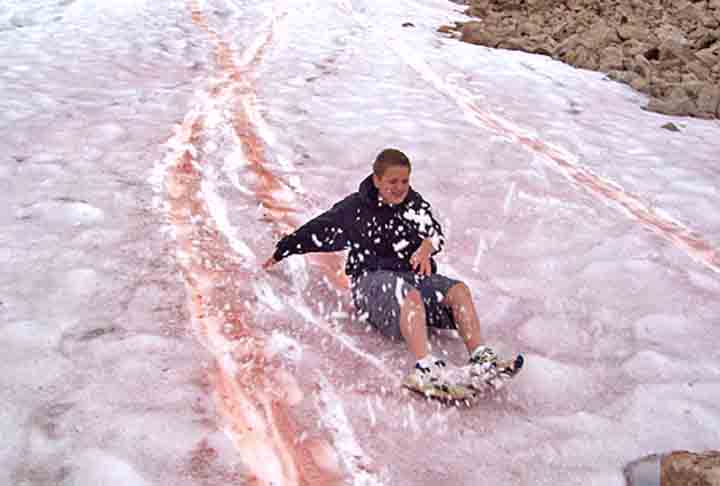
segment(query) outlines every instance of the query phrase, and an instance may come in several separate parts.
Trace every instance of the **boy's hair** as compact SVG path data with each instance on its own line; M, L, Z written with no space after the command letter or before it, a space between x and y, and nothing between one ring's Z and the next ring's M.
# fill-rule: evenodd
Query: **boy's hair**
M396 166L405 167L411 170L411 164L409 158L404 153L399 150L391 148L387 148L380 152L377 156L373 164L373 174L379 177L382 177L388 168Z

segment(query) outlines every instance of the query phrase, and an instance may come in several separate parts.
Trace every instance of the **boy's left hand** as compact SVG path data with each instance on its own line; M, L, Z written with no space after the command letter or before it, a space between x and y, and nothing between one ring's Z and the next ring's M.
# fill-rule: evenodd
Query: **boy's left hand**
M426 239L410 258L411 266L413 270L421 275L428 276L432 274L432 266L430 258L433 250L433 246L429 239Z

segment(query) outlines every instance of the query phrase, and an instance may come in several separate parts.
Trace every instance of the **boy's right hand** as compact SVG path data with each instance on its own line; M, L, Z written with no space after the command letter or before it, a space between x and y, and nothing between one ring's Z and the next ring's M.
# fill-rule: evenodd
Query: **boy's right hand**
M272 257L274 256L270 256L262 265L263 269L268 270L274 265L278 262Z

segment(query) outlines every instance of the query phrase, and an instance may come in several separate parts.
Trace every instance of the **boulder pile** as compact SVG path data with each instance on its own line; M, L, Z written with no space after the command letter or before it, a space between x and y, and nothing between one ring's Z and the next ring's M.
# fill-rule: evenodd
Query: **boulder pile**
M684 451L676 451L663 458L661 468L661 486L720 486L720 451L708 451L701 453L695 453Z
M511 49L546 55L580 68L604 72L612 79L626 83L651 97L646 109L669 115L720 118L720 0L468 0L466 13L479 19L437 29L456 36L463 41L495 48Z

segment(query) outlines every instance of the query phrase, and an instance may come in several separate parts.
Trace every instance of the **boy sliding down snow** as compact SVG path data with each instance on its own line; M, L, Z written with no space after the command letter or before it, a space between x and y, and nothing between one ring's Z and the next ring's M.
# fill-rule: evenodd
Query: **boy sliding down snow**
M509 362L500 362L490 347L483 345L477 313L469 289L464 283L438 274L434 256L445 245L441 226L433 216L429 205L409 184L411 165L406 155L396 149L385 149L378 155L373 165L373 173L360 184L359 190L334 205L331 209L311 220L278 242L274 253L262 266L267 269L287 256L312 252L329 252L349 250L345 271L350 278L353 301L359 312L367 316L369 323L385 335L404 339L417 362L404 384L421 391L453 385L444 371L445 363L429 352L427 326L459 330L470 355L469 365L462 383L478 389L501 386L504 380L513 376L523 366L523 357L519 356Z

